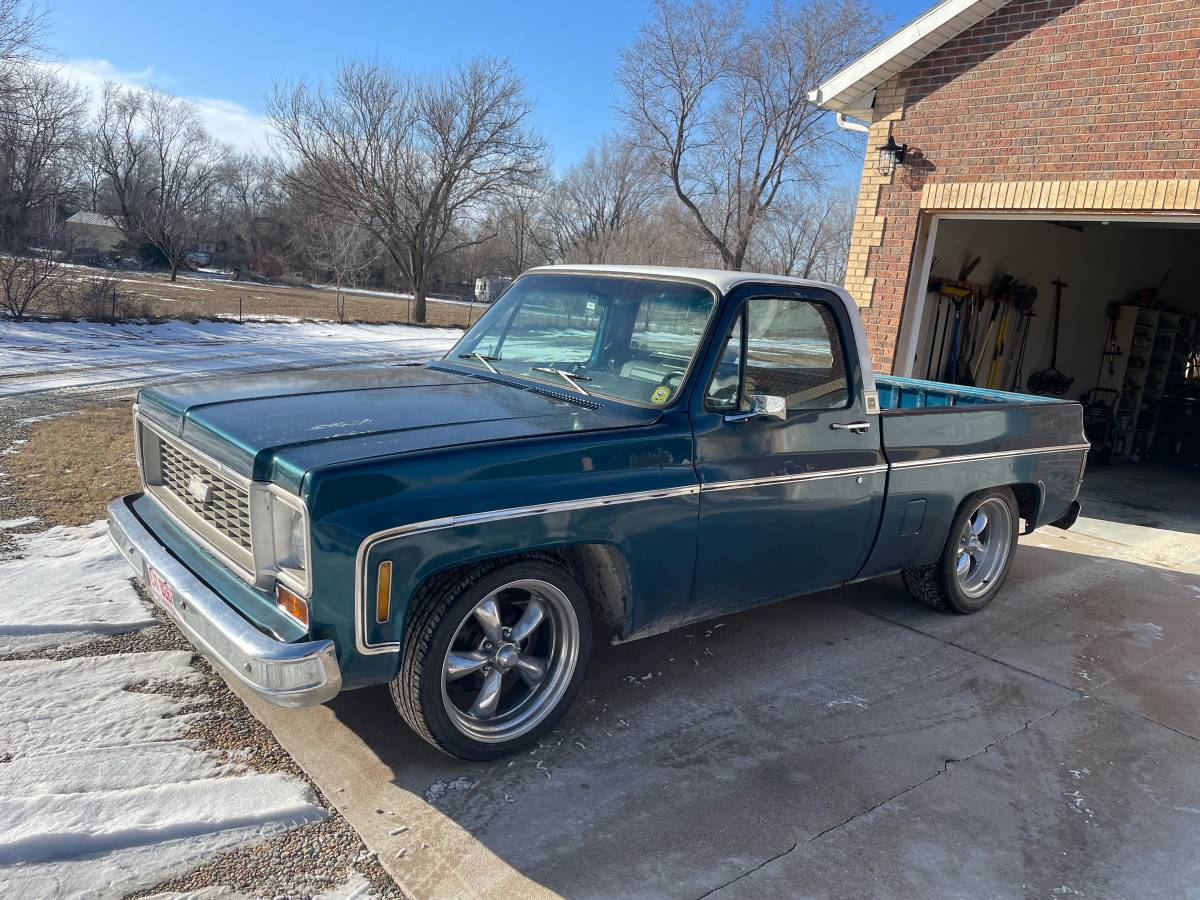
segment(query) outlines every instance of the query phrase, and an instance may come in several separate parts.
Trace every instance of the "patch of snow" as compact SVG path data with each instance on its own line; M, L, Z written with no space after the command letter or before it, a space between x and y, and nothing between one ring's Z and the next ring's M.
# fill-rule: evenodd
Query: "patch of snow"
M849 695L845 697L834 698L825 702L826 708L834 708L840 706L853 706L864 709L870 709L867 700L856 695Z
M1155 623L1149 622L1128 622L1125 629L1132 635L1135 640L1144 645L1149 645L1156 641L1163 640L1163 628Z
M154 689L159 685L197 685L201 680L189 651L131 653L58 660L0 661L0 889L0 896L120 896L189 870L218 852L326 816L306 783L281 774L242 774L199 749L186 736L189 723L202 712L184 712L184 704L204 703L204 696L182 700ZM109 543L102 522L80 528L55 528L41 534L16 537L28 558L0 563L0 635L29 641L22 648L60 643L65 637L136 627L155 621L128 582L126 565Z
M0 397L64 388L81 389L132 385L187 375L227 374L246 371L348 364L374 365L439 358L461 335L461 330L397 325L372 325L277 321L247 321L243 323L223 320L188 323L177 321L161 323L35 322L7 323L0 333Z
M412 293L398 292L393 292L375 289L353 288L343 286L340 291L344 294L348 294L400 300L408 300L413 299ZM427 295L426 299L428 303L442 304L468 307L485 308L490 304L430 296ZM310 287L319 290L336 293L338 289L336 285L328 284L309 284Z
M315 896L314 900L364 900L374 896L372 888L367 879L355 870L345 883L331 888Z
M141 653L57 661L0 662L0 681L7 687L0 697L0 720L5 722L0 749L11 760L0 767L0 868L0 888L6 896L44 895L49 884L54 895L119 894L155 883L230 846L325 816L305 784L282 775L242 775L234 777L210 756L194 749L182 736L191 715L181 713L181 702L165 694L130 690L134 684L195 681L201 676L190 666L190 652Z
M29 516L15 519L0 520L0 530L10 530L25 527L39 522L41 518L34 516ZM3 612L0 612L1 617Z
M34 535L14 535L20 558L0 561L0 654L78 643L109 634L132 632L156 622L131 585L128 565L108 538L106 525L103 521L80 527L59 526ZM15 521L23 525L37 519Z

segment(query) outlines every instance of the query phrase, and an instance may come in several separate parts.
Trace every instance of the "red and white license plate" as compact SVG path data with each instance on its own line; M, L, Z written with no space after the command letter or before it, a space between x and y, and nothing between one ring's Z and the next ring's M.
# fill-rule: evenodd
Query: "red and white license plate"
M167 609L172 609L174 605L173 591L170 584L155 570L151 566L146 566L146 573L149 589L154 599L162 606Z

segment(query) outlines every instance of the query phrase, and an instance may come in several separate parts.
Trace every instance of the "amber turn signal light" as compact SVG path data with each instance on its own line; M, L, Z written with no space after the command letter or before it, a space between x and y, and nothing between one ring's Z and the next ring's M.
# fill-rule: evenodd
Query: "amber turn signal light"
M392 561L384 561L379 565L377 583L376 612L375 618L378 624L386 623L390 617L391 588L392 574Z
M307 628L309 624L309 610L307 602L302 598L282 585L277 583L276 590L276 602L280 609Z

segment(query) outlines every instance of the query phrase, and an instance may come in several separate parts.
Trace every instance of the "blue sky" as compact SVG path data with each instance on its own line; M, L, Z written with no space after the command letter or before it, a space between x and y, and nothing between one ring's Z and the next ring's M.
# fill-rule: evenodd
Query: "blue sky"
M617 123L611 108L618 97L613 77L619 49L628 43L649 13L647 0L607 0L601 3L555 2L413 2L302 0L210 0L198 4L166 0L49 0L52 30L49 41L63 64L83 83L95 87L106 77L137 84L151 83L198 102L211 130L238 144L260 144L263 97L275 78L294 76L323 77L342 59L371 57L418 70L428 70L481 53L510 57L525 78L536 105L536 126L551 140L557 169L576 161L595 140ZM876 0L891 25L899 25L931 5L933 0Z

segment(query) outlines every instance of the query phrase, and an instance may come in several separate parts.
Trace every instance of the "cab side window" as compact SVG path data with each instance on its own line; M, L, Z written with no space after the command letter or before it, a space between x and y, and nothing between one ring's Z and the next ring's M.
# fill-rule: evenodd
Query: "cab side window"
M712 409L750 411L750 394L784 396L789 412L843 408L849 405L850 394L838 324L831 310L823 304L806 300L754 298L747 302L734 327L706 395L706 405ZM737 385L732 395L729 388L734 367L737 371Z

